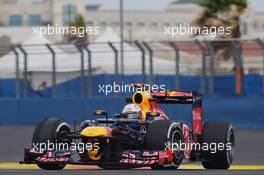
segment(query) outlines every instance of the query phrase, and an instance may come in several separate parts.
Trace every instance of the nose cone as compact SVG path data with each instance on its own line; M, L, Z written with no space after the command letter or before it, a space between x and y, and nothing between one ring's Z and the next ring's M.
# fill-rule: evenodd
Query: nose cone
M108 127L96 126L89 126L91 127L87 127L81 131L81 135L87 137L94 137L107 136L111 136L112 132L112 129Z

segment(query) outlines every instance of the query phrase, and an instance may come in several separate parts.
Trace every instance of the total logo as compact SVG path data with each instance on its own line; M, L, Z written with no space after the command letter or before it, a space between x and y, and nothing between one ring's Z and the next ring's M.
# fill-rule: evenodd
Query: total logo
M146 134L147 130L145 126L143 126L140 128L140 132L144 134Z

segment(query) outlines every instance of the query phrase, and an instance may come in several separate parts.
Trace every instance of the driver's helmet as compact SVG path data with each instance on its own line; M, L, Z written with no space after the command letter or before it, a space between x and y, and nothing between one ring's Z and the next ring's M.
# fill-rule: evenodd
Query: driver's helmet
M133 104L128 104L125 106L124 107L122 111L122 114L126 114L128 119L140 119L141 114L141 110L137 105Z

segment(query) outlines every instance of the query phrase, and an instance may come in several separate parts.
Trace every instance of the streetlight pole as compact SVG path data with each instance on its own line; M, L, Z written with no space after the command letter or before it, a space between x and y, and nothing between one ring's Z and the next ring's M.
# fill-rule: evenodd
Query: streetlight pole
M120 0L120 56L121 62L120 60L121 64L121 75L123 75L124 71L124 25L123 10L123 0Z

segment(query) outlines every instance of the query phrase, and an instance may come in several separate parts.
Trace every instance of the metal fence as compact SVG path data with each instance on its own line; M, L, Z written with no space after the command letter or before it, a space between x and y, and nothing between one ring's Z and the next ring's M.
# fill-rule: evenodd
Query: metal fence
M164 74L164 70L166 70L175 77L175 89L181 89L180 75L200 75L200 89L201 93L215 93L214 80L214 76L226 74L235 75L236 81L235 94L241 94L241 78L243 74L257 74L262 75L264 83L264 42L259 39L251 40L242 40L234 39L232 40L211 40L173 41L150 41L146 42L142 41L124 42L130 47L124 47L123 51L124 55L123 60L129 57L137 57L141 61L137 63L139 68L132 73L141 75L143 83L155 83L153 77L158 74ZM75 75L80 76L80 96L92 96L92 75L99 73L94 71L93 62L100 60L96 57L101 54L102 56L112 60L112 64L108 69L112 71L106 72L115 76L115 81L118 81L120 76L126 75L126 70L125 66L129 67L129 63L124 62L120 56L120 42L96 42L98 43L80 44L23 44L6 46L2 46L0 50L6 50L6 55L0 57L0 67L2 60L13 57L15 61L12 67L6 69L13 69L14 75L16 82L16 98L27 97L29 92L29 78L31 74L38 71L37 68L31 71L28 66L30 58L37 57L41 59L50 59L50 63L51 69L45 71L50 73L46 74L51 81L52 93L52 97L56 97L58 80L59 74L66 74L67 70L60 73L57 67L67 67L67 64L59 60L60 57L69 56L74 60L78 60L79 68L67 72L75 72ZM155 65L157 58L161 58L168 60L172 63L170 67L161 69L160 65ZM24 83L23 94L21 94L21 79ZM0 70L0 74L5 78L3 71ZM130 56L125 53L135 53ZM208 81L208 89L205 87ZM134 58L129 58L132 62ZM43 64L40 60L39 64Z

